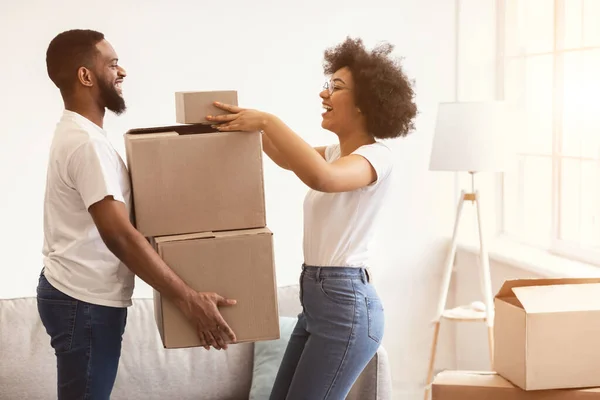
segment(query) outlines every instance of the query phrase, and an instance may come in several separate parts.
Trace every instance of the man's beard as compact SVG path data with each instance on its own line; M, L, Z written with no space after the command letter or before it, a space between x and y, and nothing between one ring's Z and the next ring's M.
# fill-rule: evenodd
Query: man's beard
M104 80L99 80L100 95L105 107L117 115L121 114L126 110L126 106L125 101L121 95L117 91L114 85L109 83Z

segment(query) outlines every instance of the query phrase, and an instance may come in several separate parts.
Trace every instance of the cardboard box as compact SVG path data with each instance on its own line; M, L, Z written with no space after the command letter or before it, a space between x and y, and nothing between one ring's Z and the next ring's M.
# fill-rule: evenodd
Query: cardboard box
M600 278L590 279L530 279L510 280L505 283L495 297L495 322L494 326L495 346L494 367L499 374L521 388L527 390L592 387L600 387L600 282Z
M132 184L134 218L137 229L147 237L203 232L259 228L266 227L261 136L259 132L216 132L207 125L184 125L130 130L125 135L127 161Z
M205 117L208 115L218 115L227 114L228 112L214 106L213 103L216 101L223 103L237 106L238 102L237 91L185 91L185 92L175 92L176 116L176 122L186 124L209 123Z
M477 371L443 371L435 377L432 387L432 400L600 400L600 388L586 389L545 390L535 391L525 391L513 385L505 379L493 372Z
M230 232L210 233L155 238L155 245L159 254L166 264L192 288L200 292L215 292L226 298L237 299L237 305L220 308L224 318L236 334L238 343L278 339L280 335L274 261L273 255L272 234L268 228ZM195 329L189 321L170 300L163 297L155 290L154 297L156 321L164 347L169 348L195 347L202 345Z

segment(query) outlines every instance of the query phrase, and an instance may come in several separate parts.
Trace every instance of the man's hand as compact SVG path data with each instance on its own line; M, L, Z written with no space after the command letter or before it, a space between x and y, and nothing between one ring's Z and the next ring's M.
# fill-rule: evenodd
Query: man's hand
M207 350L212 346L218 350L227 349L227 342L235 343L236 337L232 330L223 318L218 308L220 306L232 306L236 304L236 300L226 299L215 293L200 292L188 297L180 307L182 311L195 326L199 337Z

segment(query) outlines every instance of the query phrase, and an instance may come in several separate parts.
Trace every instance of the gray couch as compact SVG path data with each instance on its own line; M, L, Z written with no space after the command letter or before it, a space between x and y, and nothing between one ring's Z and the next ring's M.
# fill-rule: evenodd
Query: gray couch
M167 350L162 347L154 320L152 299L134 299L134 304L129 310L121 361L112 399L117 400L188 399L201 400L247 400L252 382L254 344L239 344L232 346L226 351L206 350L198 348ZM44 400L56 398L55 380L56 376L55 358L49 344L49 339L38 317L35 297L16 299L0 300L0 400ZM391 379L388 361L385 351L382 347L356 383L348 399L357 400L391 400ZM297 286L279 287L280 316L296 316L300 310Z

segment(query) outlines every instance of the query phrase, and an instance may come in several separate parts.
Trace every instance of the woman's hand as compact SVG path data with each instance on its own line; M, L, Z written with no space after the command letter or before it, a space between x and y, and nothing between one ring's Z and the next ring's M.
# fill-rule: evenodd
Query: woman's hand
M229 114L214 116L210 115L206 117L207 120L217 123L219 123L212 126L220 131L244 131L248 132L257 131L262 131L266 126L270 117L267 113L256 110L248 109L244 109L236 106L215 102L214 105L219 108L231 113Z

